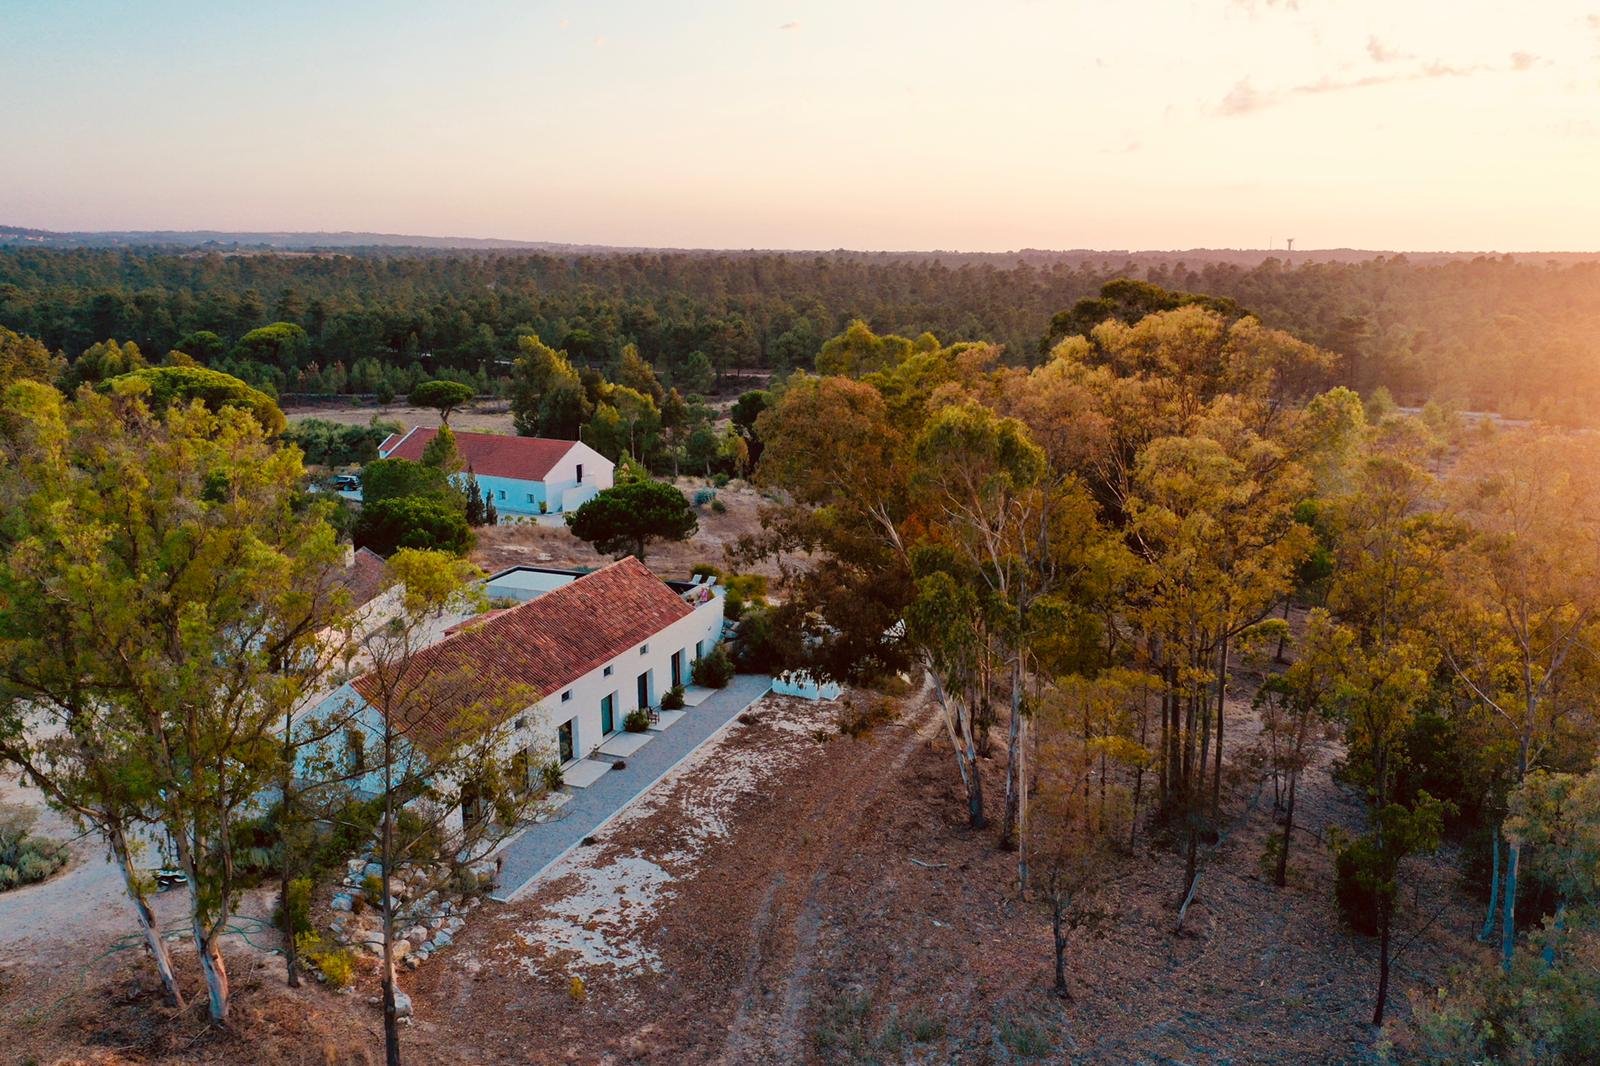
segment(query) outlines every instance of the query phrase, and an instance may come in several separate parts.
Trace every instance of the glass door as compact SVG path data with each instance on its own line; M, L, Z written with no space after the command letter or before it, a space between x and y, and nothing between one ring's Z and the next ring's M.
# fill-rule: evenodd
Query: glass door
M559 762L564 764L573 760L575 751L574 723L571 719L559 726L558 734Z
M615 693L606 695L602 700L600 708L601 717L602 735L608 735L615 731Z

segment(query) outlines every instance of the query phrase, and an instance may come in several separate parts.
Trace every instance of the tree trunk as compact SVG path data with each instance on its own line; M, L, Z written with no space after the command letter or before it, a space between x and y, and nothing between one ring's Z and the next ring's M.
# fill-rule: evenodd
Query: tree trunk
M1520 854L1520 845L1514 841L1509 841L1507 848L1504 895L1502 917L1502 967L1505 972L1510 973L1515 946L1515 909L1518 886L1518 873Z
M1483 927L1478 937L1479 942L1487 942L1492 938L1498 915L1498 903L1501 874L1500 847L1501 826L1496 826L1492 835L1492 858L1491 891Z
M1275 873L1275 884L1279 887L1284 887L1286 883L1286 874L1294 824L1295 801L1298 772L1291 772L1289 776L1285 822L1283 836Z
M1185 905L1194 885L1197 869L1197 854L1198 832L1191 815L1186 852L1184 886Z
M1217 673L1217 701L1215 749L1211 804L1211 815L1213 822L1220 823L1220 785L1223 763L1226 679L1229 657L1229 642L1225 636L1221 645Z
M1011 712L1008 730L1008 751L1005 804L1000 841L1002 848L1016 847L1020 815L1021 764L1022 760L1021 743L1021 664L1020 657L1013 663L1011 693Z
M401 1060L392 950L393 929L392 902L389 879L394 854L395 796L393 783L394 745L393 727L385 725L384 812L381 827L381 890L383 895L381 912L384 974L382 985L386 1066L401 1066Z
M1061 892L1052 885L1051 893L1052 913L1052 927L1054 946L1054 992L1063 999L1071 999L1065 971L1065 957L1067 942L1064 925L1064 917L1065 901Z
M281 800L279 816L279 829L282 851L280 866L280 909L286 966L286 982L288 987L297 989L300 985L297 942L293 916L289 906L289 891L292 878L291 843L293 836L292 820L294 769L293 730L292 712L286 712L284 727L284 774L281 784Z
M1275 655L1275 661L1280 664L1286 663L1285 652L1287 633L1287 629L1280 634ZM1289 597L1285 597L1283 602L1282 613L1283 620L1287 623L1290 618L1291 603Z
M138 878L123 830L117 825L109 828L111 849L123 876L126 890L133 907L149 953L160 977L168 1005L181 1008L186 1004L173 970L169 952L143 890L139 886Z
M228 1020L230 1000L229 980L217 940L220 931L208 934L197 917L193 923L193 934L198 957L206 984L209 1000L209 1016L214 1023L223 1024Z
M1391 921L1390 906L1380 905L1379 921L1380 925L1380 941L1379 982L1372 1024L1379 1027L1383 1024L1390 973L1390 931Z

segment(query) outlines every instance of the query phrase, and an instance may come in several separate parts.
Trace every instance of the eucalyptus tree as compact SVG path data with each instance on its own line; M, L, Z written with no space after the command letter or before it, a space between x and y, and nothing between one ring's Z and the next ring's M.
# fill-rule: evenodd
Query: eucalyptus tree
M8 507L4 576L7 614L47 608L56 620L35 638L10 628L0 650L8 696L58 708L67 738L95 729L97 743L48 768L59 779L47 791L68 808L85 792L108 799L115 818L97 822L126 866L126 846L115 839L133 822L147 822L168 834L188 883L189 925L215 1021L228 1017L229 984L220 944L239 892L234 830L261 812L261 798L279 777L278 726L333 665L321 636L337 596L332 575L341 556L322 504L306 498L298 451L279 447L256 417L233 406L211 411L198 401L153 415L136 389L107 396L84 389L70 403L34 386L8 392L5 413L8 460L0 474ZM38 747L12 725L12 756Z
M1600 671L1595 670L1593 647L1600 624L1600 493L1594 445L1581 438L1516 434L1468 449L1449 480L1452 514L1466 526L1464 541L1449 559L1455 625L1441 627L1440 641L1452 673L1507 736L1514 755L1505 777L1512 789L1541 762L1563 733L1581 733L1592 751L1599 727L1592 709L1600 698ZM1509 969L1515 948L1515 916L1522 845L1508 836L1501 899L1501 962Z

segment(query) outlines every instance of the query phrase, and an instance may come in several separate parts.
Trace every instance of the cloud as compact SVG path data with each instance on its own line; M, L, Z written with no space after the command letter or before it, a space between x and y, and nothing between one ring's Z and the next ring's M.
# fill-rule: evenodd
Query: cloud
M1514 53L1508 66L1481 64L1458 66L1436 61L1424 64L1414 70L1352 78L1325 76L1319 80L1275 90L1257 90L1247 78L1236 83L1215 109L1219 115L1235 117L1256 113L1296 97L1315 96L1387 85L1447 78L1464 78L1486 73L1523 72L1530 69L1539 61L1538 57L1527 53Z
M1222 115L1237 116L1248 114L1270 105L1272 101L1265 97L1252 87L1247 77L1236 83L1222 101L1219 110Z
M794 20L782 24L777 28L781 31L795 31L799 29L801 25L800 21Z
M1398 51L1386 45L1376 36L1369 36L1366 48L1368 54L1373 61L1381 64L1404 61L1414 59L1413 55Z

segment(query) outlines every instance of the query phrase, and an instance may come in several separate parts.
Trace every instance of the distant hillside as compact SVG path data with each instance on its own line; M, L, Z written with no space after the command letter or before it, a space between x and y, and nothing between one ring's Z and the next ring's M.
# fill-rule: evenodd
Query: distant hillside
M938 260L954 265L965 263L1068 265L1133 264L1139 267L1164 263L1221 264L1252 267L1272 258L1287 263L1352 263L1402 255L1413 262L1438 262L1501 255L1493 251L1419 252L1350 248L1286 250L1240 249L1026 249L1002 252L967 252L935 249L872 252L847 249L698 249L595 245L469 237L439 237L357 231L267 232L205 230L57 231L0 225L0 247L75 248L135 248L229 252L408 251L491 251L594 255L663 252L733 256L752 255L841 256L868 261L905 261ZM1600 260L1600 253L1516 253L1510 258L1532 262L1575 262Z

